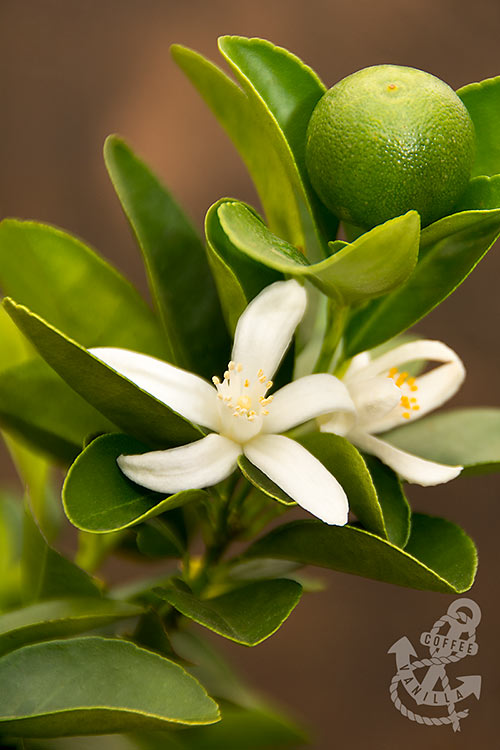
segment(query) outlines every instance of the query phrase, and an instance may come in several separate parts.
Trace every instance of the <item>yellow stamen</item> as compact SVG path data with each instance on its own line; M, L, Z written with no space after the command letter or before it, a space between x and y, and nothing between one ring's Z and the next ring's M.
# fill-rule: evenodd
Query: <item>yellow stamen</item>
M266 390L269 390L273 385L273 381L269 380L266 384Z
M408 397L406 396L402 396L401 399L401 404L404 408L409 409L410 407L410 402Z
M217 386L218 385L221 383L220 378L216 376L213 376L212 379L213 384Z
M235 369L235 363L232 361L230 361L228 365L228 370L231 371Z
M403 385L409 373L407 372L402 372L399 376L396 381L395 380L397 386L400 387Z
M411 406L412 410L416 411L420 410L420 406L416 405L412 406L412 408Z
M236 370L238 373L242 371L243 367L244 366L240 363L238 363L236 367Z
M405 412L404 414L403 412L403 417L406 419L410 419L410 413Z
M407 384L410 386L414 385L416 380L416 378L412 376L407 379Z
M245 379L244 383L244 387L247 388L249 387L249 380L247 379Z
M393 378L397 373L398 372L397 367L392 367L389 372L388 375L389 378Z

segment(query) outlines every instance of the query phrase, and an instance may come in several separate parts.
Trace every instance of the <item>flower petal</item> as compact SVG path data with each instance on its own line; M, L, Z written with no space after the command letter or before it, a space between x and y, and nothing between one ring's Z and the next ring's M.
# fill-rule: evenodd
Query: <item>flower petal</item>
M423 360L441 362L455 362L463 367L460 359L456 353L450 348L440 341L422 339L420 340L412 341L388 351L374 359L364 368L357 368L353 374L353 378L357 380L371 378L382 374L389 371L390 369L415 360Z
M337 377L324 373L319 373L303 377L285 386L274 394L272 403L269 407L269 414L263 419L263 428L266 433L280 433L316 417L333 412L341 412L351 416L351 425L355 420L355 409L347 388Z
M120 348L103 347L90 349L90 353L148 393L191 421L216 431L219 429L219 415L215 388L205 380L193 374L150 356Z
M189 489L198 489L214 485L228 477L236 467L237 458L241 453L241 449L237 444L225 437L213 433L198 441L172 449L136 455L119 456L117 463L123 473L137 484L158 492L173 493Z
M350 386L350 393L356 408L358 419L358 426L370 425L376 420L380 420L388 414L400 403L401 397L401 392L392 379L378 376L370 379L361 381L354 383Z
M462 470L463 466L449 466L423 459L396 448L388 443L373 436L359 431L352 431L348 436L350 441L360 449L376 456L408 482L426 486L431 486L447 482L457 477Z
M290 344L293 334L305 311L307 300L305 289L295 280L276 282L267 287L254 298L239 318L235 333L232 358L236 363L241 363L249 377L253 378L261 368L268 379L272 378Z
M343 488L321 463L304 448L293 440L280 435L260 435L244 446L244 453L249 460L281 488L302 507L326 523L332 525L343 525L347 522L348 512L348 501Z

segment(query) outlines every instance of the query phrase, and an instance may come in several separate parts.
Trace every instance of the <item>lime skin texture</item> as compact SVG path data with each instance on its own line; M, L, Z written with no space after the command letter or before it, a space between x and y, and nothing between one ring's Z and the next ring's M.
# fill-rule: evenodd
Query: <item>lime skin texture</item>
M474 126L466 108L454 91L445 83L431 74L412 68L385 64L365 68L346 77L327 91L314 109L307 130L306 163L311 183L322 201L338 218L361 227L370 228L413 209L419 211L423 227L450 213L468 183L474 159L475 139Z

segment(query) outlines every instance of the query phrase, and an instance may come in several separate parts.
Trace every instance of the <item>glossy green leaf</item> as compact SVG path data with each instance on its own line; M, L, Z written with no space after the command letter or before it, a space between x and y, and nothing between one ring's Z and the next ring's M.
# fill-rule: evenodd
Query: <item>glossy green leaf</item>
M238 459L238 465L244 477L255 487L269 497L286 506L296 505L295 501L259 469L255 466L242 454Z
M70 596L77 596L97 598L101 596L101 591L96 581L88 574L49 545L32 516L28 507L25 512L23 534L23 591L25 603L29 603L52 598L64 598Z
M421 243L419 261L413 273L405 284L381 299L370 303L351 318L346 335L346 356L350 357L359 352L370 349L397 335L416 323L445 299L463 282L500 235L500 210L473 211L459 213L446 217L425 228L421 233Z
M217 211L221 226L230 241L241 253L280 272L307 279L340 303L349 304L381 295L398 287L409 277L417 261L420 229L419 215L413 211L389 221L364 234L351 244L342 243L340 249L327 259L311 265L297 249L268 230L264 223L242 203L226 201L219 206Z
M226 638L246 646L255 646L276 632L299 602L303 588L297 582L286 579L258 581L235 589L214 598L201 600L180 585L155 590L156 593L167 601L185 616Z
M476 137L476 154L472 172L472 176L483 175L494 175L500 173L500 141L499 137L500 125L500 77L486 79L477 83L472 83L461 88L456 91L468 110L474 125Z
M411 535L404 551L387 541L359 528L347 526L341 527L329 526L318 521L297 521L278 527L252 545L245 554L246 558L260 557L292 560L304 564L315 565L415 589L436 591L446 593L460 593L469 589L473 582L477 566L477 554L473 542L460 527L446 520L419 514L413 514Z
M25 441L35 450L63 464L69 464L79 453L85 439L89 436L118 429L114 425L73 390L40 358L36 358L0 373L0 425L11 434Z
M164 729L171 725L211 724L219 719L217 705L206 693L199 683L177 664L125 641L92 637L86 637L27 646L5 655L0 661L0 682L4 696L0 706L0 730L16 736L31 736L42 737L109 733L151 729Z
M488 473L500 471L500 408L470 408L439 412L384 434L384 439L399 448L408 452L439 463L464 466L463 475Z
M163 323L169 350L169 360L184 368L209 378L218 371L227 358L230 343L222 316L216 290L208 265L203 243L185 215L159 180L133 152L125 142L116 136L109 136L104 147L105 162L113 184L142 250L153 295Z
M484 176L479 176L471 179L467 187L455 209L457 211L480 210L496 209L500 207L500 175L496 175L492 177Z
M272 139L283 164L288 171L296 195L303 193L303 202L309 213L300 217L309 257L316 259L322 256L322 238L319 227L328 239L336 235L338 221L324 206L311 186L305 160L307 129L313 110L326 89L316 73L300 59L285 49L260 38L249 39L241 36L224 36L219 39L219 49L231 68Z
M141 608L127 603L99 598L79 597L52 600L34 604L12 611L0 616L0 656L19 647L27 644L86 632L119 620L137 616L142 612Z
M51 226L8 219L0 223L0 287L5 295L13 297L86 346L116 346L140 350L145 353L162 357L164 350L161 328L150 309L130 283L92 250L75 238Z
M375 487L365 462L355 447L345 438L329 433L323 433L316 432L297 440L323 464L334 477L339 481L347 495L350 509L365 528L384 538L388 537L381 505L379 501Z
M248 708L236 706L231 702L221 702L221 721L212 727L189 728L181 732L136 737L140 750L277 750L288 747L293 748L304 747L307 740L304 730L284 717L263 706L255 705Z
M313 108L325 90L315 74L291 54L262 40L247 40L241 37L223 37L220 41L221 51L232 67L242 86L243 90L217 67L192 50L176 45L171 48L174 59L202 96L232 140L248 169L258 193L271 229L279 235L317 258L325 254L316 223L328 226L327 238L335 238L337 221L327 215L316 197L305 183L306 176L299 169L295 155L284 131L296 147L302 132L305 142L305 127ZM259 57L265 62L268 77L267 86L263 86L263 69ZM297 128L295 138L291 135L295 124ZM272 88L278 97L270 96Z
M398 547L404 548L408 541L411 529L411 509L403 490L402 482L394 471L373 456L365 455L364 460L370 472L384 518L384 523L388 540Z
M88 351L26 308L7 299L3 304L15 322L48 363L75 391L111 421L126 432L155 445L167 447L186 443L201 437L201 431L178 414L119 374L92 355Z
M228 199L221 199L212 206L207 213L205 221L205 227L209 262L215 279L224 314L229 330L234 333L237 321L246 306L262 289L275 281L283 278L282 274L243 254L232 243L220 225L219 207L232 202ZM248 206L241 204L249 214L257 220L257 214Z
M116 462L117 457L122 454L130 455L148 452L148 447L131 437L120 434L108 434L98 438L88 445L71 467L65 479L62 496L65 511L69 519L77 528L94 533L103 533L124 529L161 513L189 502L207 497L205 490L186 490L166 497L159 493L151 491L132 482L121 472Z

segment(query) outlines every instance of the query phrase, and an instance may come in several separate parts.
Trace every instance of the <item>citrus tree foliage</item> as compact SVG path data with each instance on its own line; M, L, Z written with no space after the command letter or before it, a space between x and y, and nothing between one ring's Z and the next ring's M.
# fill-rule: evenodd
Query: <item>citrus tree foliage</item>
M476 130L476 153L471 179L453 211L422 228L418 212L412 209L366 231L348 225L338 240L339 219L324 206L311 186L306 165L306 133L311 114L327 89L312 70L289 52L260 39L222 37L218 45L232 77L192 50L174 45L172 55L234 142L258 191L261 207L251 207L233 198L220 198L208 209L202 238L167 189L125 141L111 135L104 146L106 167L144 260L153 302L152 309L127 280L94 250L62 230L35 222L6 219L0 225L0 284L5 300L1 313L0 426L25 488L24 496L0 495L0 740L4 748L79 748L77 736L109 736L110 749L287 747L305 742L303 729L273 710L247 688L204 640L203 628L249 648L274 635L315 583L300 571L307 564L406 587L453 594L471 588L478 560L473 542L453 521L413 512L404 491L408 481L426 485L498 470L500 463L500 409L464 409L428 414L454 395L466 373L459 356L440 341L419 340L404 333L456 290L500 235L500 78L472 84L458 91ZM125 555L161 563L157 577L112 586L98 572L106 557ZM77 551L62 554L59 541L65 523L78 529ZM57 480L62 466L65 478L61 493Z

